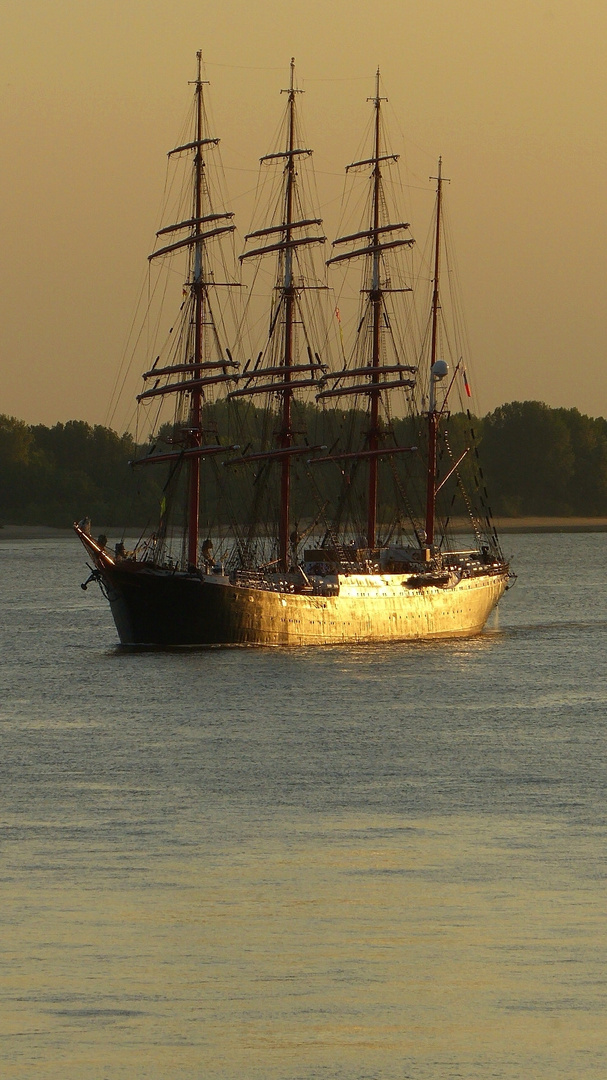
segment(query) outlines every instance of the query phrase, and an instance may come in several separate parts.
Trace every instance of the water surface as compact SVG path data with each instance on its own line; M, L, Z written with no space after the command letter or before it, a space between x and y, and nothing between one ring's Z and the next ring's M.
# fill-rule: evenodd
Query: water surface
M0 733L1 895L0 918L0 1073L9 1080L144 1080L280 1080L400 1080L604 1078L607 1073L605 842L607 833L607 626L606 535L506 536L520 579L483 635L467 641L300 650L236 649L172 654L121 652L108 608L97 590L78 588L87 573L77 541L0 541Z

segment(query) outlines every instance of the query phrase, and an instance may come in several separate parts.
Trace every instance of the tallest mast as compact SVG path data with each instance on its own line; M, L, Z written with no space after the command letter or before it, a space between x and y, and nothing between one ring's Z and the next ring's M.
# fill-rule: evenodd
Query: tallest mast
M295 293L293 279L293 249L291 245L293 228L293 202L295 175L295 101L294 72L295 60L291 57L290 70L290 84L288 92L288 112L285 211L285 246L283 292L285 308L284 350L285 386L282 396L282 421L279 437L280 445L284 450L290 446L292 438L291 421L292 391L290 386L293 357L293 321ZM289 562L290 502L290 486L291 464L290 456L286 455L282 458L281 469L280 507L279 516L279 565L283 571L287 571Z
M183 465L185 477L186 518L183 551L188 566L196 568L198 561L201 459L217 451L217 446L202 446L202 425L203 403L209 390L218 384L235 381L234 369L238 367L226 349L226 359L216 360L205 356L213 342L221 355L223 351L213 312L212 296L217 285L233 285L230 281L217 281L212 268L220 256L210 250L210 245L221 244L220 238L234 231L233 213L215 207L206 172L206 151L218 146L219 139L208 136L203 97L202 54L197 52L197 76L194 82L194 110L188 141L170 150L167 157L179 159L187 155L189 196L185 217L161 228L156 234L162 245L147 257L151 261L188 252L187 299L183 304L178 333L169 336L163 358L157 356L150 370L143 374L144 381L153 380L137 398L138 402L167 397L175 400L174 431L171 441L176 449L160 454L153 454L139 460L139 464L171 463L171 470L164 489L170 493L174 491Z
M195 85L196 103L196 149L194 161L194 213L195 225L194 268L192 286L194 305L194 363L193 380L201 380L203 343L202 337L204 296L203 283L201 222L202 214L202 187L204 163L202 154L203 138L202 56L199 50L197 56L198 67ZM198 542L200 502L200 457L194 454L189 461L188 504L188 564L196 567L198 560ZM199 385L192 388L189 433L189 447L194 448L201 447L202 401L202 391Z

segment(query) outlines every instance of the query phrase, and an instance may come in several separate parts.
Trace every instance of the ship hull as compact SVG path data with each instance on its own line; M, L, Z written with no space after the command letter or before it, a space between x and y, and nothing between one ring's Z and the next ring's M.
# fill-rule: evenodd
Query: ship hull
M448 588L439 586L409 587L403 575L344 575L339 581L339 595L313 595L247 587L213 575L199 576L150 568L116 564L110 567L97 563L122 645L153 645L163 647L199 647L221 645L309 646L399 641L473 635L480 632L504 591L508 580L504 573L489 573L461 579Z

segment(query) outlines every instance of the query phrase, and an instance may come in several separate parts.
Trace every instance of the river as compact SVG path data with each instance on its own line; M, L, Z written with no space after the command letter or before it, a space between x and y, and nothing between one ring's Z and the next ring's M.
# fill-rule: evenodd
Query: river
M605 846L607 837L607 534L506 536L519 578L482 635L465 641L301 650L237 649L176 653L120 651L108 607L96 587L83 594L84 554L75 540L0 540L0 809L1 813L0 1072L4 1080L466 1080L603 1080L607 1073L607 947Z

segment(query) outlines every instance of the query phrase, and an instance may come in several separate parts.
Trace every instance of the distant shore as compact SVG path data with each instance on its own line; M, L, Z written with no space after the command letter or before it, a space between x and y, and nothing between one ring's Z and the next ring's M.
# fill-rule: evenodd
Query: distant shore
M575 517L523 517L519 518L494 518L497 531L502 534L525 533L542 533L546 532L561 533L572 533L607 532L607 518Z
M607 532L607 517L510 517L494 519L498 534L535 533L588 533ZM0 541L55 539L66 539L74 536L72 528L56 528L44 526L14 525L8 524L0 527ZM136 527L110 526L93 526L93 532L95 536L103 533L112 539L123 534L136 535L140 530ZM453 531L469 531L469 525L465 521L453 520L452 525Z

